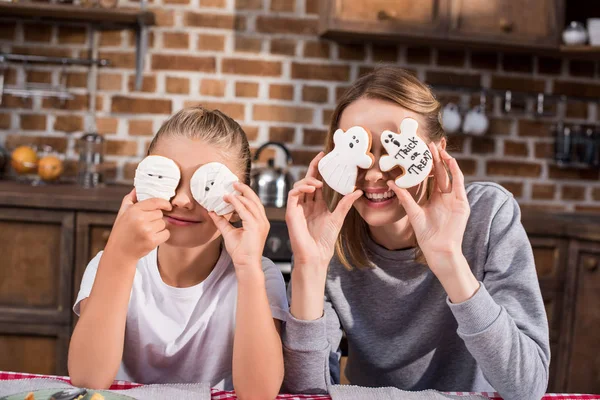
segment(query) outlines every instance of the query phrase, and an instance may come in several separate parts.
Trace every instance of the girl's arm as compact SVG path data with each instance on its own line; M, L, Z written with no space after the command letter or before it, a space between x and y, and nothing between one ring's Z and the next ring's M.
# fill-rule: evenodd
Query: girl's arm
M238 293L233 354L233 382L237 396L241 399L265 399L274 398L280 390L284 372L282 347L280 335L280 322L274 321L269 302L265 281L265 275L262 269L262 254L265 242L270 226L264 209L257 195L246 185L237 182L234 186L241 194L224 196L226 201L233 205L242 222L242 228L236 228L225 218L210 212L210 216L222 234L226 248L234 264L238 286Z
M69 373L74 385L90 388L108 388L112 383L118 371L124 347L125 326L130 295L136 270L137 261L169 238L169 233L165 228L161 209L169 210L171 206L167 201L160 199L151 199L135 204L135 194L132 190L124 199L105 250L95 272L91 263L85 273L96 274L88 278L94 282L89 297L80 302L80 317L72 336L69 349L68 364Z

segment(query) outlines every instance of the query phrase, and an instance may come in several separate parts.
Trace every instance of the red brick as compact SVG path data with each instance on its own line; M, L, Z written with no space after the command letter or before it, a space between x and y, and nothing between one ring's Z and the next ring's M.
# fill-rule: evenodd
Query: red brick
M413 64L431 64L431 47L406 47L406 62Z
M495 140L490 138L482 137L473 137L472 140L471 147L472 153L477 154L495 153Z
M222 112L232 118L236 120L243 120L245 116L245 105L238 103L221 102L205 101L197 102L199 101L184 101L184 107L187 107L199 104L209 109L218 110Z
M460 67L464 67L466 55L464 50L446 49L438 49L437 54L437 65L441 66Z
M163 27L169 27L174 26L174 14L175 16L174 10L162 8L155 7L150 10L154 13L156 22L156 26Z
M163 32L163 47L167 49L189 49L189 34L184 32Z
M580 205L576 205L575 207L575 211L589 214L596 214L600 213L600 207L596 206L590 206Z
M498 63L498 53L494 52L478 51L473 51L471 54L471 66L472 68L488 70L496 70Z
M271 0L271 11L278 12L295 12L296 2L295 0Z
M143 76L141 90L138 92L148 92L152 93L156 91L156 76L152 75L153 76ZM135 75L130 75L128 81L128 91L133 92L137 91L135 88L135 83L136 79Z
M531 54L521 53L505 53L503 56L503 61L502 63L504 71L512 72L533 73L533 58Z
M248 141L253 141L257 139L258 138L258 134L259 128L256 126L252 126L242 125L242 128L246 135Z
M27 114L23 114L19 116L20 122L20 126L22 130L46 130L46 119L47 121L46 115Z
M236 30L240 31L246 29L246 21L245 17L229 14L214 14L203 12L186 12L184 15L184 26L195 27L214 28L219 29Z
M79 44L83 45L87 43L88 39L86 29L83 27L61 26L58 29L58 40L59 44Z
M236 0L235 3L235 9L238 10L257 10L262 9L263 5L263 0Z
M600 177L600 171L596 169L585 169L570 167L560 167L556 165L549 165L548 174L550 179L571 180L585 180L598 181Z
M15 97L15 96L5 94L2 95L2 99L0 107L4 108L15 109L32 109L32 99L30 98Z
M490 175L511 176L534 177L539 177L541 173L541 165L539 164L522 162L514 162L495 160L488 160L486 174Z
M488 134L499 135L509 135L511 132L513 121L505 119L490 118L490 122L488 130Z
M310 163L318 153L318 150L292 150L291 152L294 161L294 165L308 166Z
M319 80L340 81L348 81L350 72L349 66L308 64L293 62L292 65L292 78L295 79Z
M458 164L461 170L465 176L471 176L476 175L477 171L477 160L471 159L466 159L456 158Z
M122 74L106 73L99 73L97 83L99 90L112 91L120 91L122 86Z
M269 127L269 140L274 141L288 143L293 143L295 136L295 128L291 127Z
M31 83L40 83L51 84L52 82L52 73L49 71L42 71L30 70L26 72L26 82Z
M554 213L566 211L566 207L562 205L537 204L524 204L520 206L522 213L525 214L531 212L550 212Z
M585 187L581 186L568 186L566 185L562 187L561 196L562 200L584 200L585 198Z
M75 95L72 99L64 101L64 105L58 98L47 98L43 99L42 103L42 107L46 109L56 109L76 111L87 111L89 107L89 99L88 95Z
M122 30L116 30L114 31L104 31L100 32L100 41L99 43L100 47L118 47L122 45Z
M36 47L12 46L12 53L24 55L35 55L53 57L72 57L72 50L69 48L57 48L50 46L40 47Z
M316 129L312 129L308 128L303 130L303 144L307 146L320 145L324 145L327 132L326 130Z
M374 44L372 46L372 58L374 62L391 62L393 63L397 61L398 57L398 50L397 46L392 45Z
M540 74L555 75L560 75L562 68L562 59L558 58L544 57L538 57L538 71Z
M296 54L296 41L289 39L273 39L271 42L271 54L286 55L292 56Z
M356 60L360 61L364 60L366 56L366 52L364 44L338 44L338 55L339 59L346 60Z
M349 88L348 86L338 86L336 89L336 102L339 102L342 97L346 92Z
M323 58L328 59L330 56L330 43L321 41L319 42L305 42L304 47L304 58Z
M319 12L319 0L306 0L305 10L307 14L318 14Z
M519 132L519 136L526 137L548 137L553 136L550 129L552 124L546 122L535 120L519 120L518 126Z
M280 76L282 72L282 66L281 62L242 59L236 58L226 58L222 60L222 72L226 74L234 74L260 76Z
M226 0L200 0L200 6L202 7L221 8L225 8L226 6Z
M322 116L323 124L325 125L329 125L334 111L333 109L325 109L324 111L323 109Z
M128 134L133 136L146 135L153 135L154 133L153 126L153 122L150 120L130 120L128 123Z
M286 100L293 100L294 94L294 89L293 85L281 84L271 84L269 88L269 98L273 99Z
M167 93L178 94L189 94L190 90L190 83L188 78L175 77L167 76L165 81L166 91Z
M4 71L4 84L11 85L15 85L17 82L17 70L13 68L6 68Z
M569 75L576 77L588 77L593 78L595 71L595 64L593 61L583 60L569 60Z
M598 201L600 201L600 187L596 187L598 188L593 188L592 192L592 196L593 200Z
M536 158L547 159L551 158L554 152L554 147L552 143L536 143L535 146L535 156Z
M261 38L241 36L236 36L234 46L236 52L240 52L259 53L261 50L262 44L262 40Z
M133 156L137 155L137 142L133 141L119 140L107 140L105 143L106 154L108 155L129 156Z
M556 185L552 184L532 184L532 199L539 200L553 200L555 196L556 190Z
M60 115L56 117L53 128L54 131L61 131L69 133L79 131L83 131L84 126L84 122L82 116L72 115Z
M311 35L317 35L318 20L314 19L303 19L282 17L266 16L258 16L256 22L256 28L257 32L266 33L279 33L288 34Z
M426 74L426 82L430 84L437 85L448 85L465 87L478 88L481 86L481 75L477 74L459 74L447 72L429 71Z
M9 113L0 113L0 129L10 129L11 125L11 114Z
M309 108L299 107L293 107L270 105L255 104L253 107L253 119L257 121L277 121L282 122L305 123L311 123L313 120L313 110Z
M587 119L588 115L588 103L584 102L574 101L570 101L566 103L566 115L568 118Z
M505 90L519 91L526 92L533 92L537 93L544 92L545 88L545 83L543 80L517 77L501 76L493 75L491 85L492 89Z
M8 22L6 21L1 24L0 25L0 39L5 40L10 40L10 41L14 40L15 34L15 30L16 24L13 22Z
M67 87L74 88L87 88L88 78L88 73L80 72L70 72L66 74L66 83Z
M203 79L200 84L200 94L208 96L221 97L225 96L226 80L208 79Z
M327 103L328 99L328 88L319 86L304 86L302 92L302 100L306 102L321 103Z
M99 57L108 59L110 62L110 67L114 68L118 68L135 69L135 52L113 52L99 51Z
M53 26L44 24L25 24L23 27L25 41L30 42L39 42L50 43L52 36L52 30Z
M202 34L198 36L198 50L217 51L221 52L224 51L225 45L225 37L222 35Z
M554 93L569 96L576 96L585 97L596 98L600 97L600 84L584 83L575 82L560 80L556 80L554 83Z
M180 55L154 54L152 57L152 70L174 70L200 72L216 72L216 59L213 57L199 57Z
M517 198L522 197L523 193L523 183L519 182L500 182L500 186L501 185L506 189L513 194L513 196Z
M521 142L506 140L504 143L504 155L509 156L528 157L528 147L526 142Z
M464 151L464 144L466 140L466 137L462 135L458 134L456 135L448 135L447 138L447 151L450 153L460 153Z
M252 82L237 82L235 89L236 93L236 97L257 97L258 95L259 86L258 83Z
M40 149L45 146L49 146L56 151L60 153L64 153L67 148L67 139L63 137L39 136L13 135L8 135L6 139L5 147L9 149L13 149L19 146L23 145L27 145L39 148Z
M139 98L127 96L114 96L112 99L112 103L111 112L116 113L121 113L144 114L148 113L153 114L170 114L172 110L171 100L163 99L155 99Z
M101 117L96 117L96 129L99 134L113 134L117 132L119 119L115 118Z

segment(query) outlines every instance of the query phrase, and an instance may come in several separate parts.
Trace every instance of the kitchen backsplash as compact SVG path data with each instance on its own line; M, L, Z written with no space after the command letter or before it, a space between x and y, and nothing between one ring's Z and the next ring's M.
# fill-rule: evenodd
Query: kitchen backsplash
M110 180L131 181L137 163L143 156L153 134L170 114L189 104L199 103L222 110L241 123L254 148L268 140L285 142L291 150L296 164L295 173L302 173L309 161L321 148L333 107L346 87L361 74L380 64L397 64L413 71L421 79L436 85L446 84L532 92L549 91L598 99L600 95L598 62L481 51L454 50L384 44L344 45L318 39L318 0L152 0L149 7L156 13L157 26L152 27L142 90L134 91L135 39L129 31L102 32L99 36L99 56L109 58L112 66L99 69L95 101L97 131L107 139L107 159L114 167ZM562 105L554 106L555 117L534 118L531 112L501 113L501 99L487 99L490 129L483 137L450 136L450 145L469 181L490 180L506 186L526 209L600 212L600 173L598 169L559 168L552 162L553 140L550 130ZM58 100L34 98L21 100L4 94L0 108L0 142L10 149L19 144L49 144L74 161L76 138L93 126L93 117L88 113L87 68L74 67L67 70L67 86L77 96L62 106ZM84 28L40 24L3 22L0 26L0 50L6 52L80 57L87 55L89 33ZM58 83L59 68L50 66L10 67L6 72L6 84L29 82ZM586 124L598 123L597 103L579 102L566 105L567 122ZM479 95L439 93L441 101L462 102L464 106L479 104ZM75 162L69 162L71 175Z

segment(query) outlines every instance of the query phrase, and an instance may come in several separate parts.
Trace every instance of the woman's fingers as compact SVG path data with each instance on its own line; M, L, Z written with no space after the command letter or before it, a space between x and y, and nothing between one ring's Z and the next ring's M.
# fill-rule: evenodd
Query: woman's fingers
M444 150L442 153L442 157L448 166L450 170L452 177L452 189L456 198L463 201L467 201L467 197L464 182L464 176L461 170L456 159L451 156Z
M257 218L262 217L266 218L266 212L259 197L249 186L239 182L234 183L234 188L242 194L243 198L248 200L251 204L249 206Z
M221 233L224 236L228 234L231 231L235 229L227 219L222 216L217 215L215 212L209 212L208 214L209 216L212 220L217 228Z
M238 196L229 194L224 196L224 200L232 205L242 220L242 221L246 220L250 220L252 218L252 214L246 207L239 199Z
M391 180L387 182L389 188L395 193L406 212L408 216L411 221L421 212L421 207L417 203L412 196L406 189L400 188Z
M440 192L445 193L449 193L451 190L451 184L446 167L442 159L439 151L435 143L431 142L428 146L433 155L434 167L434 172L435 180Z
M351 193L344 196L338 203L336 208L333 212L333 217L336 222L340 226L342 225L345 218L355 202L357 200L362 196L363 192L362 190L356 190Z
M293 184L294 189L297 186L309 184L314 186L317 187L321 187L323 186L323 182L316 178L310 177L299 180Z

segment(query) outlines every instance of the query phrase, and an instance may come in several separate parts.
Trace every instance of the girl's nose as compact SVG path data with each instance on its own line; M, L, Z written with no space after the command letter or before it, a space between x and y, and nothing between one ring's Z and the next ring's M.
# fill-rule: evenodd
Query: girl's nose
M370 182L376 182L382 179L383 179L384 175L379 166L378 158L375 158L375 161L372 167L365 171L365 181Z
M189 185L181 184L179 188L176 191L175 196L171 200L171 204L175 207L187 209L192 209L195 201L191 193Z

